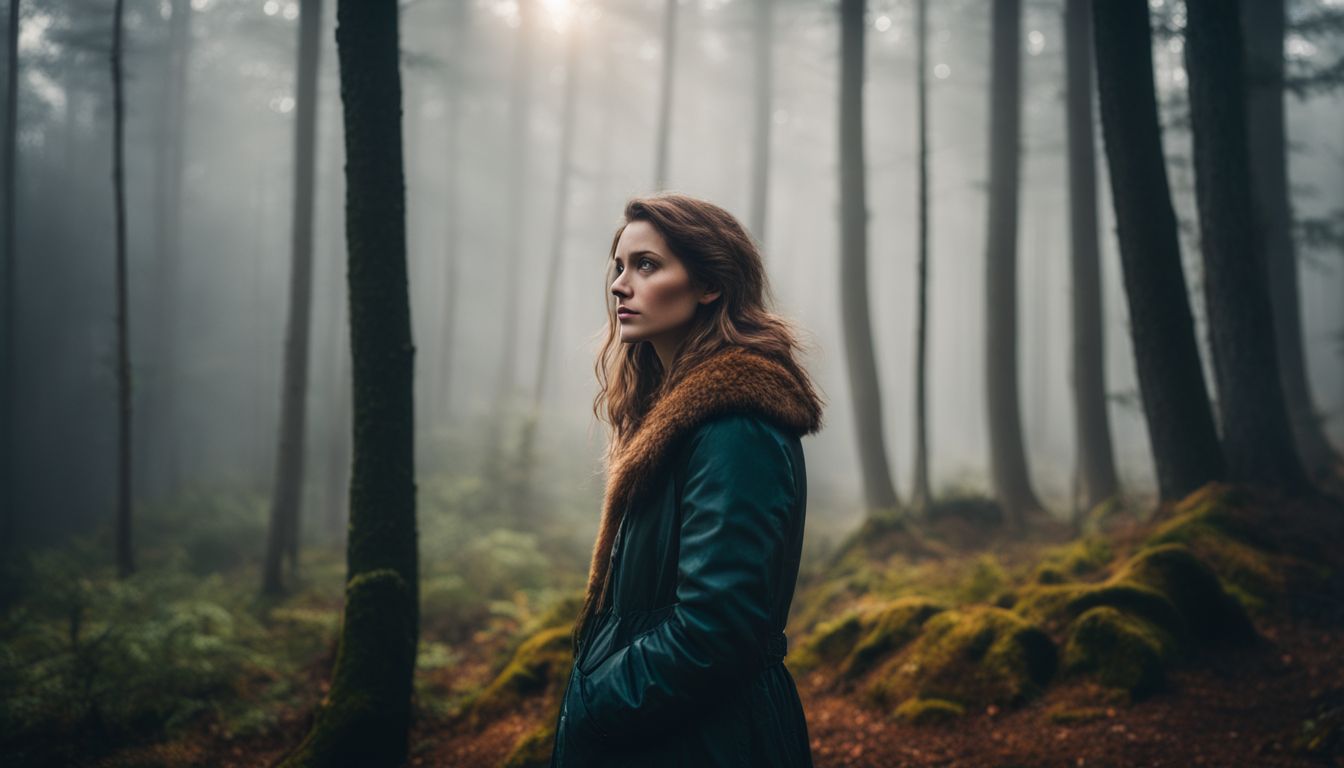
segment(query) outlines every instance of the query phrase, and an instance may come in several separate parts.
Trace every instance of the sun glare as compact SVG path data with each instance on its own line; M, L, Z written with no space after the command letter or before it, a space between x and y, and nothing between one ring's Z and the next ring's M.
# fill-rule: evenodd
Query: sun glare
M565 32L570 23L574 12L572 0L541 0L541 4L544 8L554 28L560 32Z

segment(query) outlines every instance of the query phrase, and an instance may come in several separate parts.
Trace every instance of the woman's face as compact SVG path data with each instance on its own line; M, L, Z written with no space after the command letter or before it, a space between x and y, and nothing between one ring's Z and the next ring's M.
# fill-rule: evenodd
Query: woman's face
M706 304L718 297L718 291L697 290L681 260L674 256L660 233L649 222L637 220L626 225L619 238L614 256L615 276L610 289L617 301L616 313L622 342L650 341L666 365L668 360L667 354L674 350L688 331L698 304Z

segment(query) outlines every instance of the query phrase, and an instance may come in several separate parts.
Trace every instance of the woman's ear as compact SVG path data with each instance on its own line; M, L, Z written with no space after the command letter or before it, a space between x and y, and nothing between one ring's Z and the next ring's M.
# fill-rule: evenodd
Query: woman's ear
M705 305L710 304L721 295L721 290L703 290L698 300L700 304Z

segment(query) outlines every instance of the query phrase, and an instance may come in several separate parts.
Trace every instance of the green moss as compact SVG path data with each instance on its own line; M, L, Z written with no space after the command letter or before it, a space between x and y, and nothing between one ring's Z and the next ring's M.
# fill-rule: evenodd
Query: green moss
M921 628L928 619L945 609L941 606L925 598L909 597L896 600L877 607L860 618L863 632L842 665L842 673L847 677L857 677L872 668L877 661L902 647L916 637Z
M506 711L517 706L520 699L560 689L564 684L573 662L569 626L547 628L531 636L520 645L507 665L473 702L472 710L476 717L484 717Z
M1240 604L1223 590L1217 576L1186 547L1176 544L1164 544L1140 552L1128 562L1116 578L1131 581L1161 593L1169 599L1184 619L1191 636L1198 644L1210 646L1247 641L1255 635L1254 629Z
M1083 613L1071 627L1063 658L1063 667L1069 673L1093 673L1104 686L1125 690L1136 701L1159 690L1165 685L1165 663L1176 651L1175 640L1159 628L1142 619L1109 606L1098 606Z
M914 724L923 724L935 722L944 722L955 719L963 715L965 711L964 707L954 702L938 699L932 699L910 698L895 708L894 715Z
M1247 493L1233 486L1210 484L1190 495L1177 506L1174 515L1155 530L1145 543L1152 547L1175 543L1184 544L1216 573L1226 589L1250 612L1261 613L1279 596L1289 590L1285 574L1301 561L1281 551L1260 521Z
M996 557L991 554L985 554L976 558L958 586L955 597L958 604L985 602L1002 590L1007 582L1007 577Z
M1073 583L1058 585L1036 585L1023 588L1016 603L1012 607L1015 612L1053 633L1062 632L1079 615L1091 608L1103 605L1114 607L1140 616L1161 627L1178 638L1184 639L1187 634L1184 620L1170 600L1160 593L1143 585L1120 581L1110 581L1099 584Z
M1147 540L1148 544L1178 543L1189 544L1210 536L1232 539L1266 552L1276 551L1278 547L1273 537L1260 521L1250 493L1241 487L1218 483L1210 483L1189 495L1174 507L1172 516L1156 528Z
M520 738L501 764L501 768L544 768L550 764L554 745L555 733L555 718L547 717L542 725L526 733Z
M415 624L416 603L413 590L394 569L379 569L357 574L347 585L344 621L330 693L319 706L313 727L299 748L281 763L282 768L337 765L400 765L406 756L416 639Z
M1041 558L1035 574L1035 582L1043 584L1055 584L1078 579L1102 571L1112 560L1114 553L1109 543L1101 536L1088 536L1045 551Z
M919 638L883 668L868 687L868 693L876 702L885 706L911 698L936 698L967 704L1018 703L1037 694L1053 674L1056 664L1056 649L1046 634L1011 612L991 606L972 606L939 613L928 620Z

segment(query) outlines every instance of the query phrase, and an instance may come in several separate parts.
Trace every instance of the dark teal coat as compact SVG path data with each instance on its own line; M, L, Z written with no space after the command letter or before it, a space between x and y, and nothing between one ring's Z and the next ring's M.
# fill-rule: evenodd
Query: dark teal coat
M561 704L552 768L579 766L773 766L811 766L807 725L793 679L782 663L787 647L784 631L798 573L806 506L806 472L799 430L771 419L768 414L736 410L707 417L668 441L664 459L642 493L627 504L611 547L609 588L599 610L584 632Z

